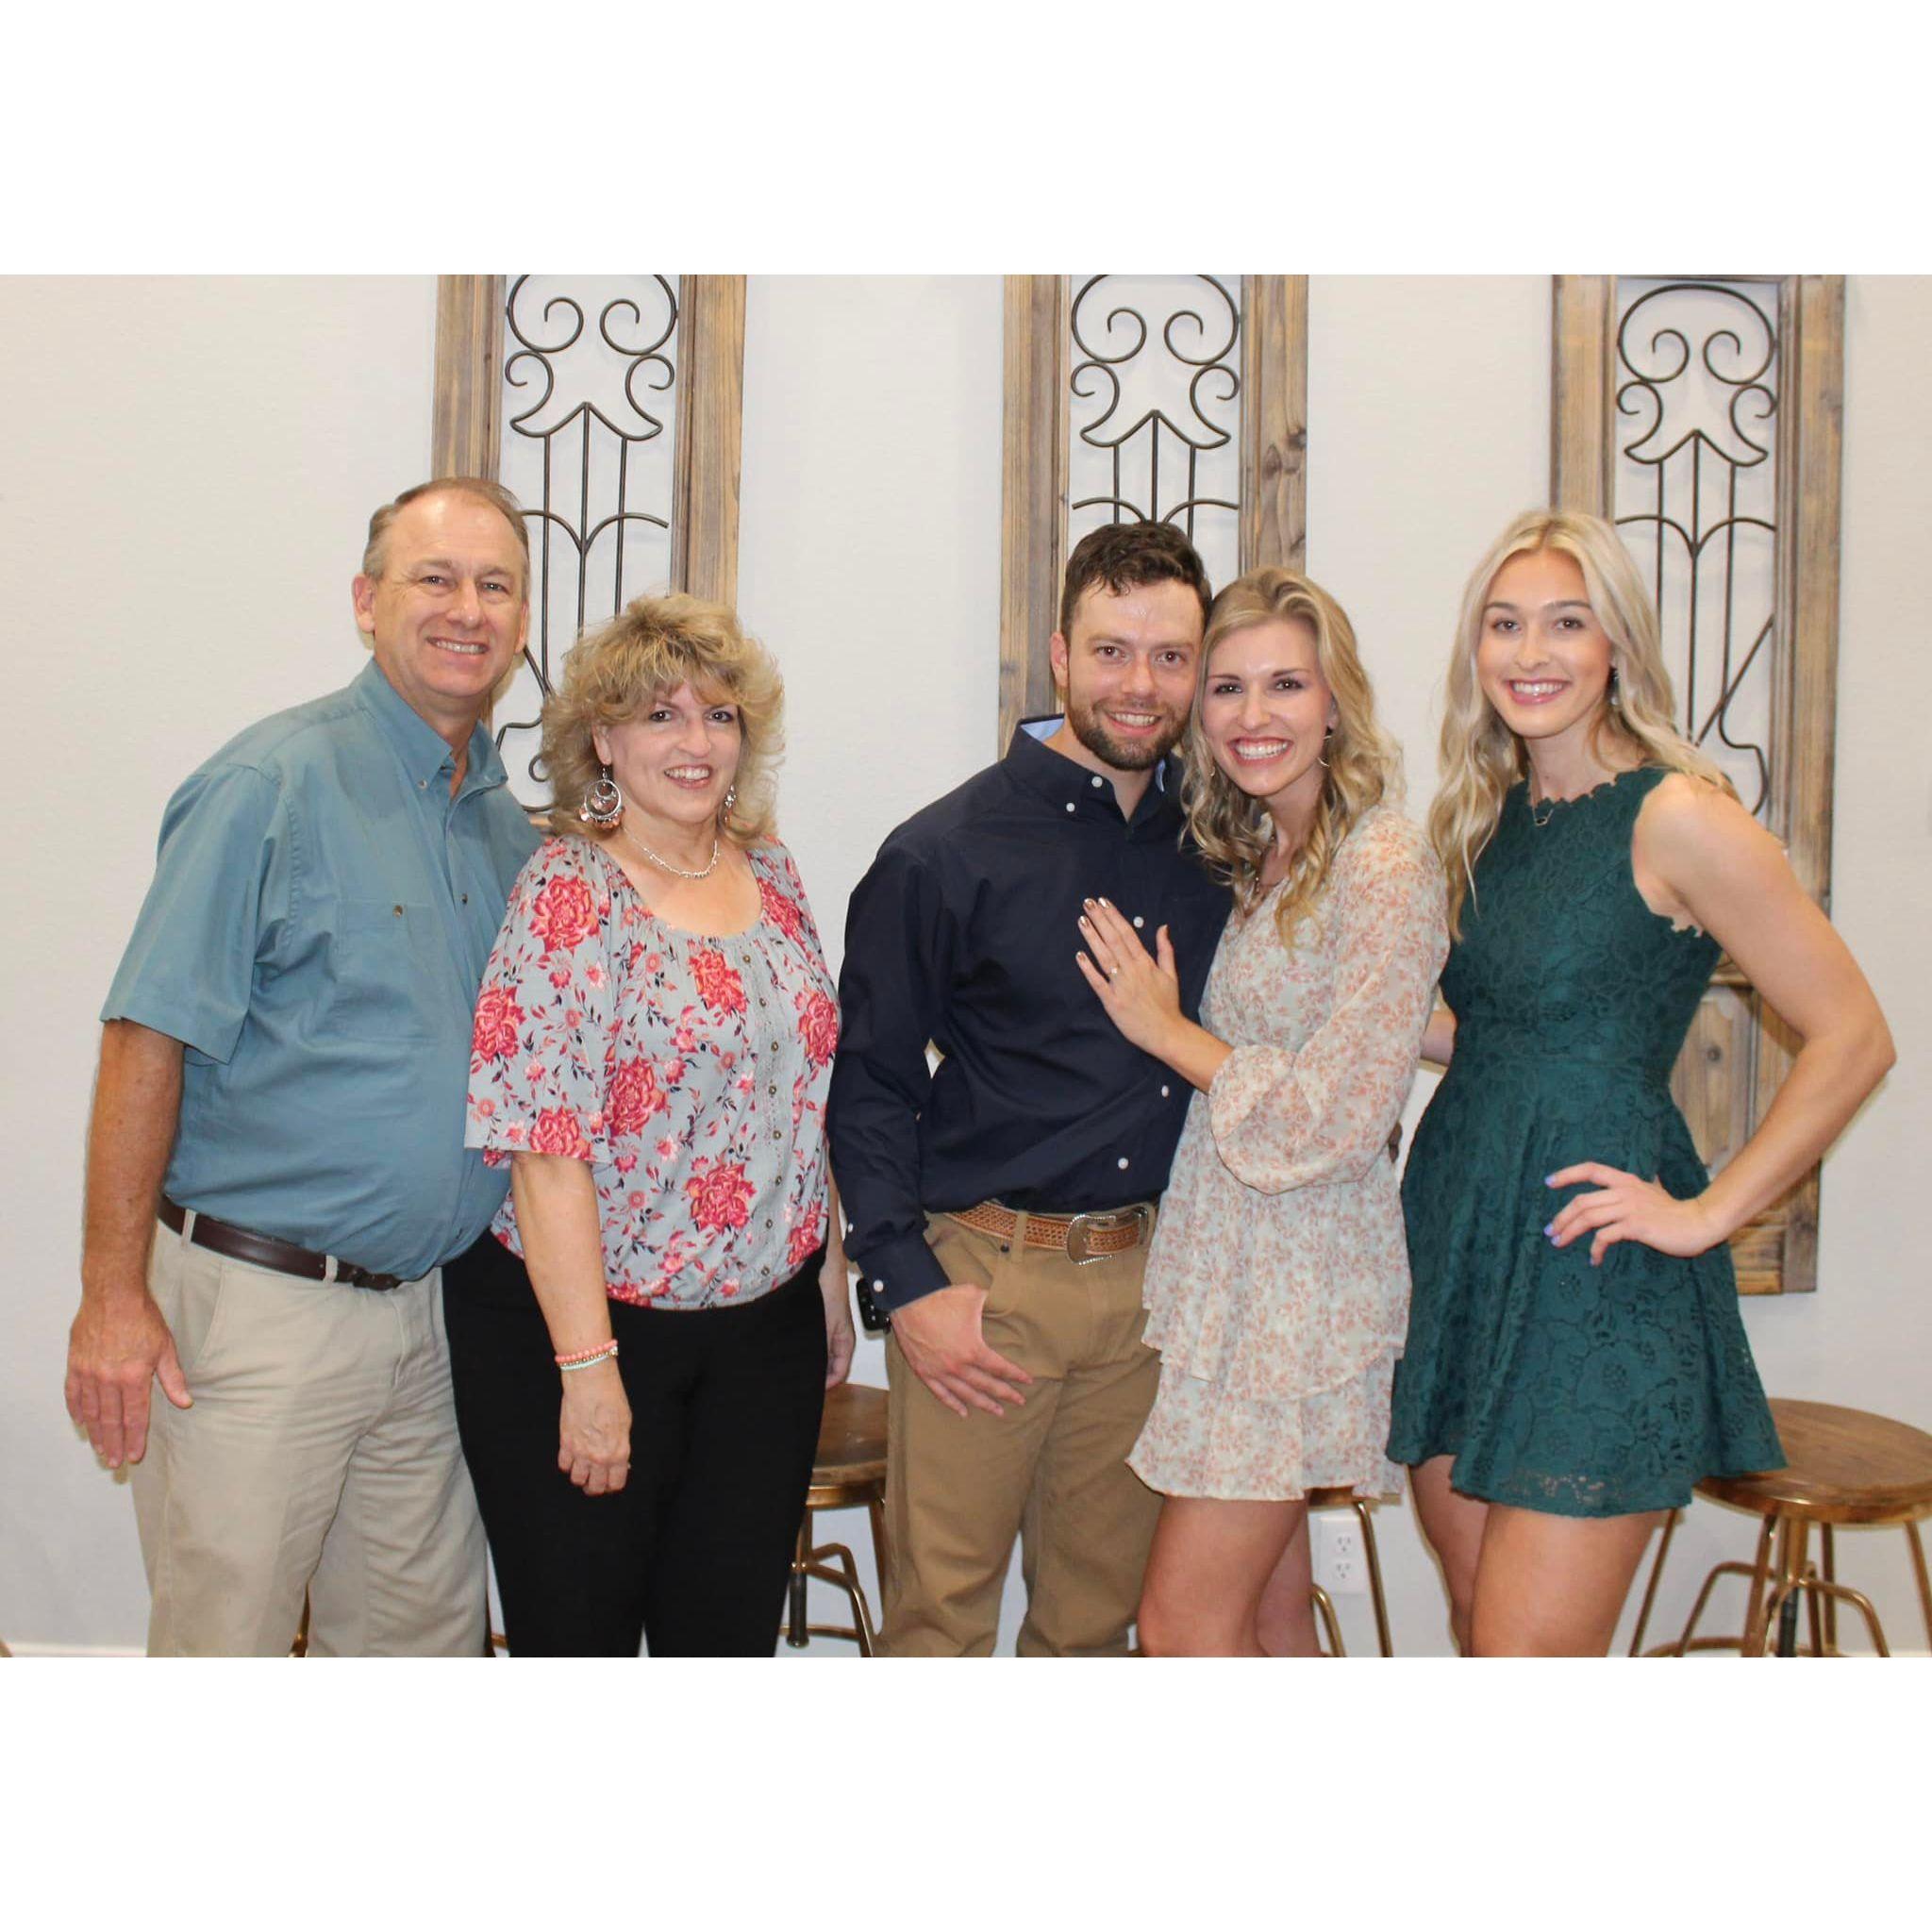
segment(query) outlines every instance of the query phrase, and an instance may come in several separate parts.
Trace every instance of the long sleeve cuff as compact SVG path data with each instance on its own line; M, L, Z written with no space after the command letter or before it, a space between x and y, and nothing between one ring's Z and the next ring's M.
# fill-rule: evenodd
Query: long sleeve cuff
M913 1233L867 1250L862 1257L855 1253L854 1261L865 1277L875 1304L891 1311L952 1284L924 1237Z

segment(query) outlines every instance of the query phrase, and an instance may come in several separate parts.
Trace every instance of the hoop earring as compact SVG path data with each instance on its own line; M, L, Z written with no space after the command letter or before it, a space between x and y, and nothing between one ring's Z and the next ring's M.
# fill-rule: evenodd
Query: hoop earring
M601 767L601 774L586 789L578 812L579 821L604 829L614 827L622 819L625 807L623 795L612 775L610 767L607 763Z
M1334 736L1334 725L1329 725L1324 732L1324 750L1327 748L1328 741ZM1325 770L1328 766L1329 761L1324 757L1318 756L1317 763Z

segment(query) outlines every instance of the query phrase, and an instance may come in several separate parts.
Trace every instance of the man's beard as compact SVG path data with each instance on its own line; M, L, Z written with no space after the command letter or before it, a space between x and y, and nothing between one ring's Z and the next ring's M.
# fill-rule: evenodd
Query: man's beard
M1078 702L1069 691L1066 703L1066 722L1075 740L1104 763L1118 771L1140 771L1158 765L1181 739L1186 727L1186 718L1169 719L1167 728L1152 739L1124 741L1111 733L1097 706ZM1153 716L1162 716L1158 708L1154 708Z

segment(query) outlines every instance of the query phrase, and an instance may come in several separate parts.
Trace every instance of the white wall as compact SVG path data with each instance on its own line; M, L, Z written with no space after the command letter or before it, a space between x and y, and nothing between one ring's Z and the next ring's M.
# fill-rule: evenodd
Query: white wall
M342 681L361 661L345 594L368 508L425 467L433 284L408 282L0 282L0 326L16 389L0 461L0 541L17 624L8 644L29 665L26 732L66 808L13 864L20 928L54 942L8 948L0 971L11 1053L0 1079L11 1145L6 1332L0 1363L0 1631L11 1642L138 1645L145 1608L130 1507L75 1438L59 1406L60 1360L75 1294L80 1141L97 1007L147 876L159 806L180 774L239 723ZM846 893L890 826L994 754L1001 299L996 279L754 277L749 290L741 604L785 665L791 700L782 816L836 961ZM1826 1166L1820 1293L1744 1307L1768 1388L1932 1423L1924 1265L1908 1198L1928 1151L1928 1022L1910 995L1928 950L1928 727L1914 550L1926 527L1932 408L1918 365L1932 328L1932 280L1856 278L1851 282L1836 916L1891 1016L1902 1064ZM1311 291L1309 564L1355 616L1388 719L1408 748L1412 809L1425 804L1434 774L1435 702L1457 594L1474 556L1512 512L1542 498L1547 472L1548 283L1541 278L1317 278ZM1407 1653L1447 1650L1440 1591L1406 1505L1382 1515L1396 1643ZM1709 1561L1749 1549L1745 1519L1699 1504L1680 1533L1657 1623L1674 1628ZM1875 1594L1895 1644L1924 1647L1899 1536L1848 1536L1840 1569ZM1364 1606L1342 1603L1351 1650L1373 1645ZM858 1377L884 1380L877 1344L864 1343ZM862 1518L826 1520L863 1552Z
M8 860L8 941L0 958L0 1001L8 1050L0 1061L0 1129L7 1138L4 1344L0 1344L0 1638L14 1642L136 1646L144 1641L146 1594L125 1485L105 1474L68 1424L61 1398L66 1330L76 1302L81 1152L102 1000L151 873L159 815L169 792L196 762L253 718L342 685L367 661L348 598L371 508L426 471L435 285L421 279L0 279L0 341L6 350L8 427L0 438L0 581L8 586L8 654L23 701L8 787L20 831Z

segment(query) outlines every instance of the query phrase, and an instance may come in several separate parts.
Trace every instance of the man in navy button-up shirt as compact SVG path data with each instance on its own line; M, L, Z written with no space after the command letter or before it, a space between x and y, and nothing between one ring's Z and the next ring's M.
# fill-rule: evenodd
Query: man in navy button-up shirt
M527 633L528 546L516 503L493 484L453 478L408 492L376 513L353 604L374 660L347 689L251 726L202 765L169 802L154 880L108 997L89 1151L82 1304L70 1341L68 1407L111 1467L129 1460L153 1603L151 1651L198 1654L286 1653L308 1596L312 1651L477 1654L483 1640L482 1538L451 1410L438 1265L477 1239L506 1186L461 1144L474 1003L512 880L537 841L481 720Z
M893 831L850 901L829 1131L852 1255L877 1302L892 1310L887 1504L892 1561L884 1587L883 1647L899 1655L990 1652L1015 1531L1024 1532L1029 1601L1022 1655L1124 1651L1159 1501L1124 1465L1155 1394L1158 1357L1140 1341L1145 1239L1185 1116L1190 1089L1119 1034L1075 966L1082 899L1107 897L1141 929L1151 952L1163 926L1174 946L1183 1008L1195 1014L1230 897L1183 845L1176 743L1193 702L1208 586L1196 553L1172 525L1110 525L1083 540L1071 556L1052 658L1067 714L1039 737L1019 731L1006 758Z

